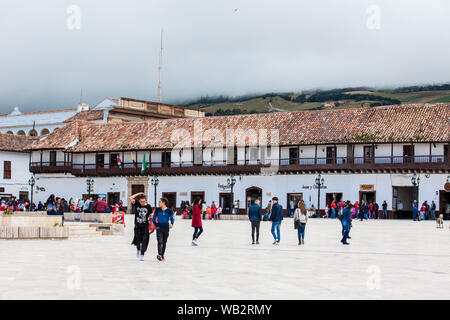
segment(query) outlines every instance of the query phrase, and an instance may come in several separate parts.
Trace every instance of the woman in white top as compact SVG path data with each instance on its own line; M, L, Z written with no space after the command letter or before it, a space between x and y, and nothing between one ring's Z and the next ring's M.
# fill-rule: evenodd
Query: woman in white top
M299 241L298 245L304 244L304 240L306 223L308 219L307 215L307 211L306 209L303 201L300 201L294 213L294 222L298 231L298 237Z

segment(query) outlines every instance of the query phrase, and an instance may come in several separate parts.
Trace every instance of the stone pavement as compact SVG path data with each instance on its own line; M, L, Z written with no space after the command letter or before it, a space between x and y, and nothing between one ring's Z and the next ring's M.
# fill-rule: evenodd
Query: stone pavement
M310 219L307 225L305 246L298 246L292 219L285 219L281 228L281 245L273 246L269 222L262 222L260 246L251 246L250 225L247 221L205 221L199 247L191 247L192 229L188 220L177 219L169 238L165 262L156 261L156 243L155 234L151 235L149 247L145 261L141 262L136 259L134 247L130 245L133 231L133 217L127 215L127 227L124 236L106 236L95 238L75 238L67 240L0 240L0 299L450 299L450 231L446 220L444 229L436 229L433 221L420 222L391 220L355 221L351 233L351 246L342 246L339 241L341 233L339 220Z

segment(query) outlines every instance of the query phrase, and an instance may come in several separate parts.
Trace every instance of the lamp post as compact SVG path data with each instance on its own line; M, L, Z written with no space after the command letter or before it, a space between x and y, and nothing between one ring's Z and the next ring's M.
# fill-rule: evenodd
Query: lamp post
M231 205L233 211L234 207L234 205L233 207L234 201L234 186L236 182L235 176L231 175L230 176L227 180L228 185L232 186L231 187L231 196L232 194ZM238 209L239 211L239 208Z
M420 177L415 173L414 173L411 179L411 181L412 185L416 188L417 187L416 198L418 204L419 206L419 191Z
M28 182L29 186L30 184L31 192L31 196L30 209L28 210L32 211L33 209L33 197L35 181L34 175L32 175Z
M88 195L88 199L90 197L91 193L92 191L93 193L94 183L94 179L89 177L88 178L86 181Z
M324 179L321 175L319 172L319 174L315 180L315 185L318 189L318 199L317 210L319 218L320 218L320 190L321 188L324 184Z
M157 188L158 183L159 185L159 180L157 176L156 175L151 179L151 183L154 187L154 206L156 209L156 202Z

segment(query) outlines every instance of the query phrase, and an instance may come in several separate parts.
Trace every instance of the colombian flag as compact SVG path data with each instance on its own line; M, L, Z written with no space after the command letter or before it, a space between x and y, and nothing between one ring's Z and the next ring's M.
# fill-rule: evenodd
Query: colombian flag
M137 165L134 159L133 153L131 153L131 156L134 168L137 168Z

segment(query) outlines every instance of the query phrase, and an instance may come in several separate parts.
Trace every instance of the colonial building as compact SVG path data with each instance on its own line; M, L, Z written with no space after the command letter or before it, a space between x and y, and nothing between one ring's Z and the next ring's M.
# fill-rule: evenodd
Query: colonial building
M30 187L28 183L31 174L28 169L30 153L23 150L24 148L32 143L36 139L31 137L21 136L6 134L0 134L0 200L6 200L13 196L23 199L27 198L30 199Z
M199 118L187 118L120 123L98 123L76 120L25 148L31 152L30 171L36 175L37 186L47 191L36 196L36 200L44 200L51 193L67 198L86 196L86 177L94 178L94 194L104 194L112 201L122 200L127 206L127 199L133 192L144 191L153 201L155 188L152 184L152 176L158 176L159 183L156 187L156 197L167 196L177 207L182 200L192 201L194 197L201 196L209 205L212 201L227 209L233 200L239 200L242 214L254 199L260 199L264 207L273 196L277 196L285 209L288 201L302 199L309 205L322 208L333 200L348 200L387 201L390 214L401 201L405 211L410 210L413 199L435 201L438 210L449 211L450 195L444 187L450 178L450 104L410 105L338 110L308 111ZM320 173L325 185L318 188L314 182ZM227 182L231 175L236 180L232 186ZM414 175L417 179L414 186L412 179Z
M35 136L45 135L52 132L56 129L76 120L81 120L102 123L111 123L135 121L144 121L158 119L181 118L204 117L204 112L179 106L126 98L116 99L106 98L93 107L86 104L80 104L77 108L28 112L21 112L17 106L10 114L4 114L0 115L0 133L4 133L20 135Z

